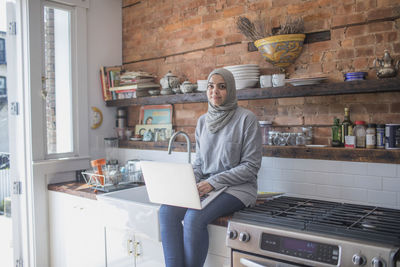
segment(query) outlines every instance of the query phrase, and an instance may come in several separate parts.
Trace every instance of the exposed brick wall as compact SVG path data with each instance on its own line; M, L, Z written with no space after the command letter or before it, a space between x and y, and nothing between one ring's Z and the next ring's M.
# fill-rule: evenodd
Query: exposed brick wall
M132 1L124 0L123 5L123 61L127 69L135 70L139 69L154 73L160 78L170 70L182 80L189 79L192 83L199 79L206 79L209 72L215 68L229 65L254 63L259 65L264 74L278 72L270 64L263 60L258 51L248 53L247 46L248 41L236 30L235 19L239 16L246 16L252 20L263 20L267 28L278 27L288 14L304 17L306 33L331 30L331 40L306 44L300 57L287 71L291 78L321 75L328 76L330 82L343 81L343 73L354 71L368 71L368 79L376 79L373 67L373 59L382 57L384 49L388 49L393 57L400 57L400 0L315 0L311 1L297 0L196 0L164 1L154 0ZM315 131L316 143L327 143L331 131L322 125L330 125L335 115L342 120L344 106L350 106L353 120L363 119L369 122L400 123L400 102L398 93L351 95L241 101L240 105L250 109L261 119L273 120L276 125L318 125ZM197 118L207 110L207 103L174 105L174 124L178 130L182 129L193 134ZM130 127L135 124L136 107L130 107Z

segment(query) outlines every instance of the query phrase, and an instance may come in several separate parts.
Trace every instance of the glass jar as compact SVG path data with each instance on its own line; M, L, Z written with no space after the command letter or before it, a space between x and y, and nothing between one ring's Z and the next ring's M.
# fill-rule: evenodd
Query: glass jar
M110 137L112 138L104 138L105 147L106 159L106 164L109 165L117 165L118 163L117 157L118 153L118 138Z
M267 121L259 121L260 126L261 130L262 138L262 144L268 144L268 139L270 130L272 123L273 122Z
M285 146L286 144L286 138L283 133L278 133L280 132L276 133L274 140L274 145L281 146Z
M311 126L307 126L309 127L302 127L302 131L304 135L305 139L307 145L309 145L313 143L313 130Z
M306 138L303 133L297 133L296 140L296 145L299 146L305 146L306 142Z
M356 147L359 148L365 148L366 146L366 130L365 121L356 121L355 123L356 125L353 130L353 133L356 138Z
M370 148L374 149L376 145L376 124L369 124L367 125L366 134L366 148Z
M296 141L297 135L296 133L289 133L287 138L287 142L286 142L288 146L294 146L296 145Z
M275 131L270 131L268 137L268 145L273 146L271 145L275 145L274 140L275 137L277 132Z

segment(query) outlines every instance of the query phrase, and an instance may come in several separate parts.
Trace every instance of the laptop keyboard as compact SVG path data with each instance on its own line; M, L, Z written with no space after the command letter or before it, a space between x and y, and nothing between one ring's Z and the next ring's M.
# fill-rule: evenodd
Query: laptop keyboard
M208 194L206 194L200 197L200 201L202 201L210 195Z

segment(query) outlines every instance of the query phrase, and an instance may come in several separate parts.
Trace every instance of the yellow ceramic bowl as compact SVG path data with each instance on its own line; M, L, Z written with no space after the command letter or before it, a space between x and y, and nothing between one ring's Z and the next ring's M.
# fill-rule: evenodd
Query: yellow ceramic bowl
M291 64L297 59L301 52L303 47L303 43L305 38L305 34L289 34L285 35L281 35L271 36L266 38L260 39L254 42L255 45L267 61L275 66L283 68L287 67Z

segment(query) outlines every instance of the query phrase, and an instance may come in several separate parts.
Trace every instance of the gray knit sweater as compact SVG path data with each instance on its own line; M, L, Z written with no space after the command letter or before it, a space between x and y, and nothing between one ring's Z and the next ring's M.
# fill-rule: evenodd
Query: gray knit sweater
M204 179L206 180L217 190L225 186L229 186L226 192L238 198L247 206L251 206L255 204L257 193L257 174L261 165L262 155L261 134L257 118L252 112L244 108L238 107L234 115L227 124L220 130L214 134L207 130L205 119L205 114L199 118L196 129L196 158L193 166L197 182Z

